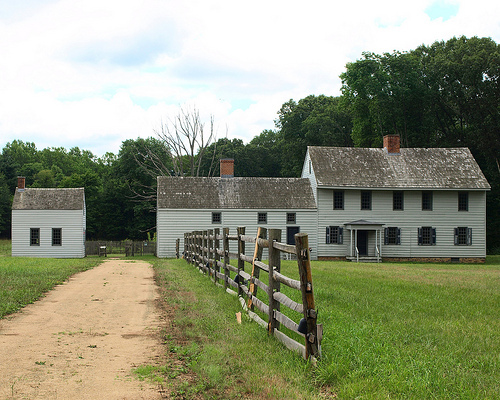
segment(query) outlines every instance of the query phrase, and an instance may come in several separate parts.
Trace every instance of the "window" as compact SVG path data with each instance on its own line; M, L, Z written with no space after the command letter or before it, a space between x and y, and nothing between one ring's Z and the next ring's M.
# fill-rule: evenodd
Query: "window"
M362 191L361 194L361 210L371 210L371 203L372 195L371 191Z
M423 191L422 194L422 210L427 211L432 211L433 207L433 192L431 191Z
M212 224L221 224L221 212L212 212Z
M393 210L404 210L404 195L402 191L394 191L393 194Z
M396 227L387 227L389 228L385 228L384 232L385 236L384 240L384 244L389 245L400 245L401 243L401 229Z
M458 211L468 211L468 207L469 199L468 192L459 192L458 195Z
M287 213L287 221L286 219L287 224L295 224L296 222L296 213Z
M39 246L40 244L40 228L30 228L30 245L33 246Z
M326 243L329 244L342 244L343 242L343 228L338 226L328 226L330 227L326 227Z
M472 245L472 228L464 227L458 227L454 229L454 244L457 245L468 245L466 246Z
M61 246L62 244L62 229L60 228L53 228L52 231L52 246Z
M263 212L264 213L258 213L258 223L261 224L267 224L267 213Z
M334 191L333 209L338 210L340 210L344 209L344 192L342 191Z
M436 243L436 228L428 227L420 227L422 228L418 228L418 244L421 245L435 245Z
M309 175L313 174L312 173L312 163L310 159L308 163L309 169Z

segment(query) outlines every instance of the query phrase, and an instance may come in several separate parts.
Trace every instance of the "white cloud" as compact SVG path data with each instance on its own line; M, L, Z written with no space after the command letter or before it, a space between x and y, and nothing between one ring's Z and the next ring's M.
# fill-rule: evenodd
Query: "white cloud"
M215 115L221 136L238 137L248 141L265 129L273 129L277 112L283 103L291 98L298 100L310 94L339 95L341 75L346 63L360 58L363 51L385 52L410 50L420 45L457 36L487 36L500 41L499 3L492 0L428 0L409 2L394 0L341 2L326 0L314 0L307 3L292 0L241 2L227 0L203 1L148 0L96 1L75 2L70 0L37 1L21 0L17 2L0 2L0 147L15 139L35 142L39 148L50 146L81 147L100 155L107 151L117 152L124 139L150 136L164 118L175 115L180 105L195 105L203 115ZM445 17L427 15L431 6L436 11L436 2L439 6L454 5L457 11Z

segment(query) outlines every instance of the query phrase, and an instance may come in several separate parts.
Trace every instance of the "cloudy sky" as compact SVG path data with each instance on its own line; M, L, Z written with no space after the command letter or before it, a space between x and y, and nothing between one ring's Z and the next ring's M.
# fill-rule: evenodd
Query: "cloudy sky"
M376 1L296 0L181 0L0 0L0 149L15 139L36 143L38 149L49 147L80 147L100 156L107 152L118 153L123 140L152 136L161 123L177 114L179 107L196 107L204 119L214 115L219 137L240 138L246 143L265 129L273 129L276 116L282 104L292 98L297 101L311 94L340 95L340 76L348 62L361 58L363 50L378 53L411 50L420 45L461 35L490 37L500 44L500 2L496 0L382 0Z

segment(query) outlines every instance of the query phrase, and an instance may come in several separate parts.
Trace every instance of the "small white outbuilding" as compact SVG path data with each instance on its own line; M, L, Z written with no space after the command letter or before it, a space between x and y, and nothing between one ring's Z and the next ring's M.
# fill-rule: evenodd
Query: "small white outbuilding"
M60 258L85 258L86 210L84 188L25 188L25 178L18 178L18 186L15 192L12 207L12 256Z

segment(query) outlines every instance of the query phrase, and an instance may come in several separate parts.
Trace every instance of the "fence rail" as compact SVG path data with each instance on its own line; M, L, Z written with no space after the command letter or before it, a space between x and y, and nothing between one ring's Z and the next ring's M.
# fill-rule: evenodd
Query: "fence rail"
M130 256L150 254L156 254L156 242L152 241L85 241L85 250L86 256L92 255L103 256L123 254Z
M252 319L267 330L290 349L301 353L305 359L320 357L320 345L322 337L322 325L317 324L317 314L314 303L308 235L301 232L295 235L295 246L281 243L281 230L259 228L256 237L245 235L245 227L238 227L237 234L229 235L229 228L219 229L184 233L184 258L209 276L216 285L223 287L230 293L238 295L243 307ZM296 255L300 280L295 280L281 274L281 257L283 253ZM281 284L301 292L302 302L296 302L281 292ZM301 344L288 336L280 330L281 325L305 338L305 344ZM281 312L282 305L304 316L298 323ZM238 247L237 253L229 253L230 241L237 241ZM268 249L269 259L268 265L261 261L264 247ZM260 271L268 272L268 282L264 283L260 278ZM267 296L256 297L259 287ZM251 257L245 253L247 246L253 251ZM237 259L237 265L230 265L230 259ZM245 263L250 264L252 268L245 272ZM257 309L264 318L256 314ZM231 272L236 275L231 279ZM267 303L261 298L266 297Z

